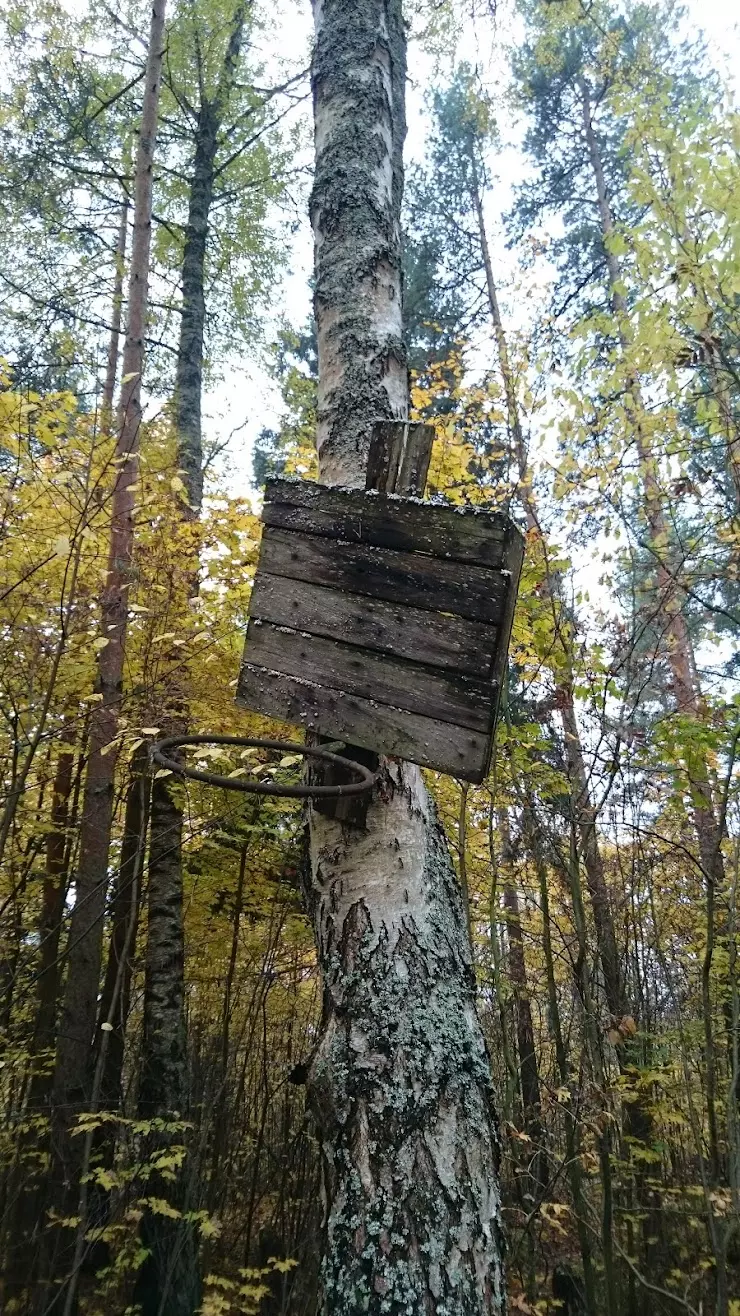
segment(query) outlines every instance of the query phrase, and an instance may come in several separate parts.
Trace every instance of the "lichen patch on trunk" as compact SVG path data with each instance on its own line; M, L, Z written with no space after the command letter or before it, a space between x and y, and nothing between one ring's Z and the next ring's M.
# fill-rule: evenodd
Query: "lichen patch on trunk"
M310 810L311 862L303 880L323 977L323 1019L309 1075L309 1094L322 1146L327 1237L322 1274L322 1313L333 1316L366 1312L418 1316L499 1316L504 1310L501 1220L496 1171L497 1139L488 1059L475 1008L475 981L462 896L444 836L416 766L384 763L363 833ZM408 379L402 336L400 211L403 177L405 42L401 0L318 0L314 5L316 44L313 65L316 165L311 211L315 240L315 305L319 354L318 445L321 480L331 484L362 488L373 423L408 416Z
M442 834L416 767L395 764L385 769L381 798L370 811L367 834L358 842L340 823L316 817L308 897L314 916L324 975L326 1026L311 1069L312 1101L321 1126L329 1213L329 1243L324 1273L326 1311L491 1313L502 1311L500 1202L494 1173L496 1141L488 1060L475 1011L473 973L461 895Z

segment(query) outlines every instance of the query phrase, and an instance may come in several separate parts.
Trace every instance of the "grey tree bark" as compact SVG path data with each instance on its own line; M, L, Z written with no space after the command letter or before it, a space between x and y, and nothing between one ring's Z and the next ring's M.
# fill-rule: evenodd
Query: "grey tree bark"
M475 979L462 895L433 805L416 766L385 760L363 831L310 810L311 861L305 887L325 987L321 1033L309 1074L310 1096L318 1122L323 1156L327 1238L322 1273L322 1311L480 1316L505 1310L501 1212L496 1173L497 1141L489 1063L475 1008ZM322 481L362 487L373 422L407 416L408 388L401 325L400 208L403 178L405 38L400 0L315 0L314 96L316 169L310 208L315 240L315 305L319 352L318 447Z

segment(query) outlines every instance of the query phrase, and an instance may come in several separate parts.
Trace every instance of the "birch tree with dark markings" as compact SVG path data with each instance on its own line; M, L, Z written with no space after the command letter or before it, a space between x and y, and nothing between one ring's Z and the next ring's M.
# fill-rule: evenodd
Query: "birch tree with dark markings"
M310 811L311 862L305 885L325 987L321 1035L309 1072L309 1089L322 1140L327 1238L322 1274L322 1310L475 1314L503 1312L502 1229L496 1172L497 1140L488 1057L475 1010L473 966L462 896L443 834L417 767L385 760L363 831ZM310 209L315 240L315 301L319 354L318 445L321 480L362 488L372 427L377 420L407 418L408 388L401 318L400 210L403 181L405 35L400 0L325 0L314 4L316 46L312 67L317 165Z

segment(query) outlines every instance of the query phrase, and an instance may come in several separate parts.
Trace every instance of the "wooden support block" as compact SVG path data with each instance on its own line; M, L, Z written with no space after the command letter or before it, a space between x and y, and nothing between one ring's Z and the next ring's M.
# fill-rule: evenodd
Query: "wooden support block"
M371 490L423 495L431 456L434 434L432 425L404 422L380 422L375 425L371 440L366 475L366 489ZM364 827L368 804L367 797L319 801L316 806L325 813L356 827ZM405 643L411 643L415 635L417 647L429 650L431 637L424 636L424 642L410 615L416 610L408 606L401 625L395 625L395 651L405 656ZM350 746L349 750L351 757L367 766L377 767L377 755L373 764L368 763L366 750L359 746ZM365 605L383 609L384 603ZM343 638L351 641L351 636L345 634ZM357 601L364 602L361 593Z
M376 423L371 442L366 473L366 490L373 490L404 495L423 495L431 457L434 434L433 425L416 422L388 421Z
M523 537L510 519L485 509L434 504L397 494L422 493L431 452L433 431L430 426L385 421L376 427L370 449L367 490L343 489L284 479L267 482L260 559L250 606L250 621L237 698L248 707L304 727L307 734L342 739L347 755L367 764L368 754L388 753L478 783L487 772L523 553ZM312 806L359 827L363 824L369 796L350 807L331 800Z

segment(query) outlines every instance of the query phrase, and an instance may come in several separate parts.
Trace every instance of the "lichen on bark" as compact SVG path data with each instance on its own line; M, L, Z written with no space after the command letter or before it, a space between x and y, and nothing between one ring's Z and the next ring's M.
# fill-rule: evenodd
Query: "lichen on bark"
M314 98L316 166L310 209L315 239L315 300L319 361L317 442L323 481L362 485L372 424L375 419L405 418L407 410L407 369L401 329L401 258L400 203L403 185L405 42L400 3L364 0L351 4L327 0L314 5L316 36L312 81Z
M311 860L303 880L323 978L323 1014L319 1038L309 1071L309 1095L322 1146L327 1237L322 1272L322 1312L441 1316L500 1316L505 1307L500 1204L496 1172L497 1137L488 1058L475 1007L475 979L462 897L444 837L418 767L384 761L363 831L309 809ZM363 486L370 434L376 420L408 416L408 379L402 339L400 216L404 135L405 41L401 0L314 0L316 43L313 71L316 171L311 206L316 256L315 304L319 353L319 478L328 483Z
M323 1273L325 1311L450 1314L497 1313L503 1309L500 1205L495 1169L497 1147L489 1063L475 1010L475 982L462 896L441 829L417 769L411 765L386 765L380 795L370 808L365 835L348 839L336 822L317 816L313 819L312 860L306 895L316 929L324 983L324 1030L311 1067L311 1096L321 1126L329 1237Z

